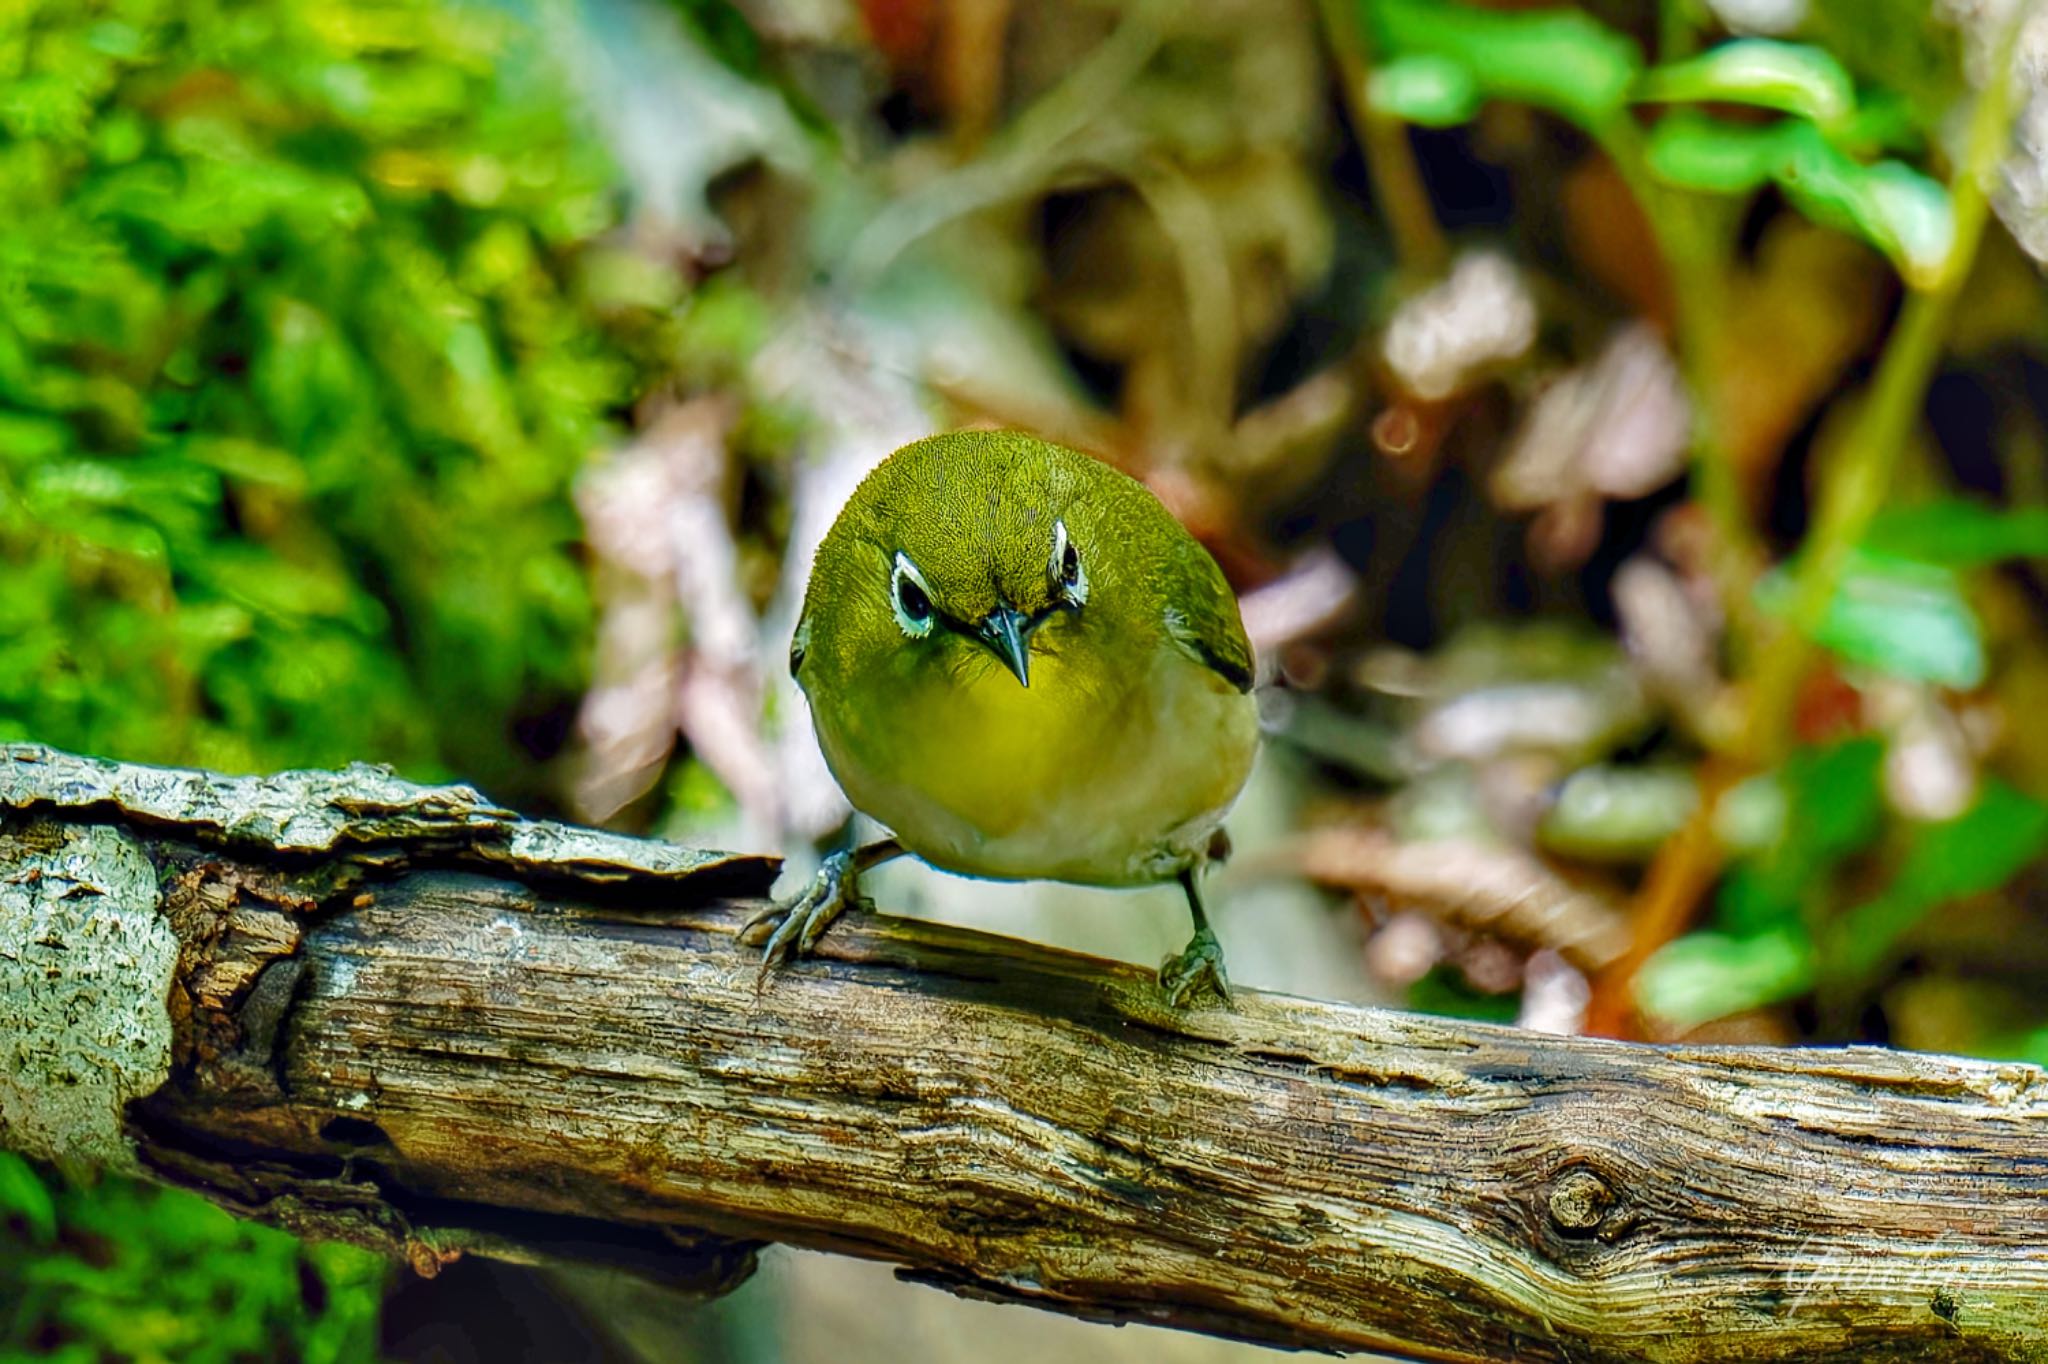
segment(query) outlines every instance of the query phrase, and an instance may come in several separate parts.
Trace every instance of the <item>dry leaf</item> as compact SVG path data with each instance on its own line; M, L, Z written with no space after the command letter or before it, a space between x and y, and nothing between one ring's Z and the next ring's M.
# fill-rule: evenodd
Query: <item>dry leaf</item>
M1413 908L1461 929L1493 935L1529 949L1550 948L1581 970L1595 971L1620 957L1630 944L1626 921L1616 907L1598 894L1570 885L1536 857L1512 848L1459 839L1404 842L1381 830L1363 826L1317 830L1289 844L1288 859L1312 881L1348 889L1389 912Z

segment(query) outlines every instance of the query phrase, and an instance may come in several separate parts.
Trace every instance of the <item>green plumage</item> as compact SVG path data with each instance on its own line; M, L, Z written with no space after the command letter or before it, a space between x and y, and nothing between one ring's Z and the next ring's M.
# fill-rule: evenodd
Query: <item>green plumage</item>
M969 431L937 435L904 447L874 469L853 495L818 550L791 659L792 672L810 689L799 654L817 651L822 685L845 675L873 634L886 641L895 633L885 592L890 558L900 549L919 566L939 602L963 619L979 619L1007 592L1012 605L1029 615L1047 605L1047 548L1055 520L1065 520L1103 593L1089 602L1101 617L1100 634L1128 633L1135 645L1170 639L1244 692L1251 687L1253 662L1234 596L1215 561L1142 484L1096 459L1022 433Z
M902 848L937 866L970 875L1125 886L1180 879L1196 914L1197 939L1164 977L1175 999L1223 985L1220 950L1202 919L1194 878L1247 776L1257 747L1251 652L1231 590L1212 558L1140 483L1085 455L1018 433L962 432L919 441L892 454L860 484L818 550L790 658L829 766L854 805L891 829ZM845 903L859 868L895 851L893 846L835 862L797 904L774 911L770 958L810 943Z

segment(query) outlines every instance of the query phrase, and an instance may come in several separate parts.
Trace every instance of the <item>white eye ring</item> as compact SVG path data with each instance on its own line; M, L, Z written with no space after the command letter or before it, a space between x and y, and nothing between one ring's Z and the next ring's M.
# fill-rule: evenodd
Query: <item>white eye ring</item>
M1055 521L1053 545L1049 568L1049 576L1054 595L1077 607L1085 604L1088 594L1088 578L1077 548L1071 542L1062 518Z
M890 602L898 625L907 638L920 639L930 635L936 623L937 614L928 585L917 568L903 552L899 551L894 556L890 585Z

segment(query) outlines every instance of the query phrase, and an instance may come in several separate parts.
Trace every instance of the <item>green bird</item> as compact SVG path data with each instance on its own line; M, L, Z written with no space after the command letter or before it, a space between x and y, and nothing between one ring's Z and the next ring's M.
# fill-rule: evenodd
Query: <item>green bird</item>
M1214 560L1142 484L1093 458L1022 433L973 431L934 436L896 450L862 481L819 546L789 656L828 765L852 803L895 836L832 858L801 896L760 913L742 936L767 939L763 969L809 947L852 901L860 872L905 852L943 870L997 880L1038 879L1121 888L1179 880L1194 918L1193 941L1161 967L1160 980L1176 1007L1208 990L1228 998L1221 949L1204 915L1197 874L1226 848L1220 825L1247 778L1258 746L1252 655L1233 593Z

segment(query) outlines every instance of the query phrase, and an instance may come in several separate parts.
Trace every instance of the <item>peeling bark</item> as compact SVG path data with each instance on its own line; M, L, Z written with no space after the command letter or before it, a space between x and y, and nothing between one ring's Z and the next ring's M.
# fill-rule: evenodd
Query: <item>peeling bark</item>
M889 1260L928 1283L1109 1321L1144 1320L1312 1349L1369 1348L1420 1359L2048 1359L2048 1080L2036 1069L1882 1051L1635 1047L1243 992L1233 1009L1166 1010L1147 972L940 926L857 915L825 938L823 955L757 985L754 958L732 935L766 892L775 864L518 821L462 788L413 788L376 769L243 780L145 769L0 748L0 964L23 959L25 851L96 829L146 853L178 955L166 1001L168 1079L145 1097L107 1096L141 1165L252 1217L379 1247L428 1272L460 1252L603 1262L708 1292L732 1286L770 1240ZM0 1108L0 1144L23 1139L16 1111ZM19 1066L0 1071L0 1095L35 1081Z

